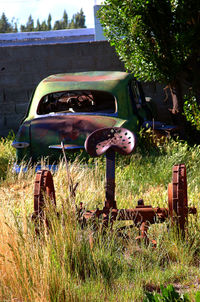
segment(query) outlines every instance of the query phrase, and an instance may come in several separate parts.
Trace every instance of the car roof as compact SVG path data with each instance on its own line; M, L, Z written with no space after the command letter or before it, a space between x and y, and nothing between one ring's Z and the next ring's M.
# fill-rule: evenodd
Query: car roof
M29 110L30 116L34 116L37 109L38 104L42 97L48 94L55 92L67 91L84 90L89 90L104 91L109 92L116 96L123 93L122 91L127 91L127 85L130 80L134 78L133 75L125 72L117 71L87 71L85 72L67 73L57 74L51 75L42 80L37 87L34 94L31 105Z
M125 72L115 71L88 71L88 72L68 73L66 73L51 75L44 79L43 82L90 82L119 81L123 80L130 76L131 75Z
M37 91L39 88L41 94L45 95L46 94L53 92L68 90L102 90L110 92L114 92L115 89L123 86L134 76L128 73L117 71L87 71L89 72L66 73L51 75L46 78L42 80L38 86Z

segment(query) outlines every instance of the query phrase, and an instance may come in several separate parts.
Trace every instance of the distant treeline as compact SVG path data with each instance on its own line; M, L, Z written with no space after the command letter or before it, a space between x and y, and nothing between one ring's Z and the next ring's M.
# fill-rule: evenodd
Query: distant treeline
M47 20L45 20L40 23L39 19L38 18L35 25L35 23L31 15L29 16L26 24L24 25L20 25L19 29L15 18L13 18L10 23L8 19L5 14L6 13L3 13L0 19L0 33L5 33L22 32L43 31L53 30L70 29L81 28L85 28L85 16L82 9L80 11L73 15L71 20L68 19L68 16L66 10L64 10L63 16L61 20L59 20L55 21L54 25L52 27L52 18L51 14L49 14Z

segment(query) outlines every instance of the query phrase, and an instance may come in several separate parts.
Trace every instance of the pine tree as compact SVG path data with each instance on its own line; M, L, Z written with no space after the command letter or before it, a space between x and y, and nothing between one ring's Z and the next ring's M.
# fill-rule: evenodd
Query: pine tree
M59 30L62 29L62 23L58 20L56 21L55 21L53 29L55 30Z
M73 15L70 23L69 24L69 28L71 29L75 29L76 28L75 23L75 15Z
M26 32L26 26L25 25L21 25L20 28L21 33L22 32Z
M26 24L27 25L21 25L20 30L23 32L29 32L34 31L34 21L31 15L28 17L28 20Z
M52 19L51 14L48 15L47 24L47 30L51 30L52 28L51 23Z
M37 19L37 24L35 30L36 31L41 31L41 25L39 19Z
M68 16L66 12L66 10L64 10L63 18L63 22L62 27L63 29L67 29L68 27Z
M80 11L80 12L77 13L73 15L73 16L69 25L69 28L83 28L87 27L85 25L85 16L83 12L82 7Z
M11 24L9 23L7 18L5 14L6 13L2 13L2 15L0 19L0 33L8 33L13 31L12 28Z
M43 21L41 24L41 31L47 31L48 29L48 24L47 26L46 21Z
M34 31L34 21L31 15L30 15L27 22L26 27L26 31L29 32Z
M14 16L11 21L12 32L16 32L14 33L18 32L18 28L17 21Z
M76 28L83 28L87 27L85 25L85 16L82 9L81 7L80 12L78 12L75 16L75 22Z

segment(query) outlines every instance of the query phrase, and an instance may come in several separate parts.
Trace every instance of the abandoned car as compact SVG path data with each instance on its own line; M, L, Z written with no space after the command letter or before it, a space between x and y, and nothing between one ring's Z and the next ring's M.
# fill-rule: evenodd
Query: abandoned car
M43 157L48 157L50 162L58 160L61 154L62 144L64 144L65 150L74 150L84 148L84 143L87 136L92 132L97 129L105 127L124 127L136 133L142 124L153 118L153 111L149 102L146 102L140 83L136 81L133 75L123 72L105 72L101 71L96 72L69 73L52 75L42 80L37 87L34 93L25 118L20 127L15 140L12 145L16 148L18 162L31 159L35 162ZM160 122L158 127L161 127Z

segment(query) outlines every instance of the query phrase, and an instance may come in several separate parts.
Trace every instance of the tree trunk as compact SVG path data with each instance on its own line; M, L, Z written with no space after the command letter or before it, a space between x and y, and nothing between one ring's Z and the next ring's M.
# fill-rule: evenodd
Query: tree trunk
M173 108L169 110L175 115L180 114L182 114L183 110L183 97L182 92L181 85L178 80L173 82L172 81L169 85L170 90L172 99L173 107Z
M171 94L172 99L173 107L172 109L168 109L170 110L172 114L172 118L174 123L175 124L182 127L183 132L186 124L186 120L183 114L183 107L184 103L182 89L181 84L178 80L174 80L176 81L170 83L169 86Z

